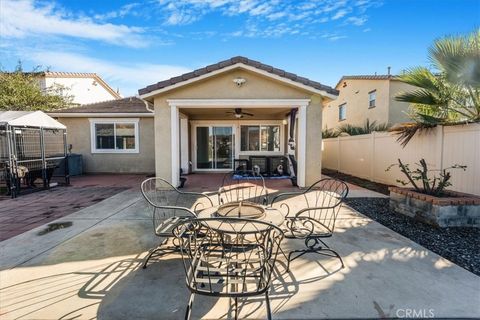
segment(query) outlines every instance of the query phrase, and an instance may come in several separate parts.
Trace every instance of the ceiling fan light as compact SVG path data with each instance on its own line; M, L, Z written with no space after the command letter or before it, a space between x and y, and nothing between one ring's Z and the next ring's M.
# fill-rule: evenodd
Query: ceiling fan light
M235 118L239 119L243 117L244 116L240 113L235 113L234 116L235 114Z

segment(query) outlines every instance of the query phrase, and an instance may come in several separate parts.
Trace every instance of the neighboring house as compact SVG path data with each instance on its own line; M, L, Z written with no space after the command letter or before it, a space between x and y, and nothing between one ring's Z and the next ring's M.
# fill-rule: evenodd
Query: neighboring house
M322 104L330 102L337 97L338 91L322 84L244 57L236 57L139 89L140 96L155 113L151 113L138 100L120 100L51 113L67 126L69 140L73 145L73 151L84 154L87 164L86 172L147 172L154 169L156 176L165 178L177 185L181 168L188 171L190 161L194 172L224 172L234 169L234 159L245 158L256 155L274 155L295 154L297 162L297 181L300 186L310 185L321 177L321 152ZM119 101L124 101L120 107Z
M67 138L72 147L72 153L83 154L84 171L90 173L153 173L155 169L154 121L153 113L146 109L146 104L140 99L132 97L122 99L107 101L52 112L48 114L56 119L67 127Z
M398 77L390 75L361 75L359 76L343 76L337 84L335 88L339 91L339 97L334 101L328 103L324 103L323 110L323 128L334 129L343 124L359 125L363 125L367 119L381 123L387 123L392 124L410 121L407 115L409 104L395 100L395 96L401 92L411 91L414 87L398 81Z
M39 73L40 87L44 89L52 87L58 87L66 89L65 93L69 95L73 96L73 103L78 104L85 104L121 98L120 94L114 90L102 79L98 75L94 73L59 72L53 72L49 71Z

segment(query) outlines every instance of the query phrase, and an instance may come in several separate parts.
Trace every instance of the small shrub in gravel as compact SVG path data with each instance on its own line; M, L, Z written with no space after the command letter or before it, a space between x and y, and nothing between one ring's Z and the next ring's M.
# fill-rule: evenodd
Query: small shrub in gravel
M389 198L350 198L346 200L346 204L352 208L387 227L400 234L410 239L441 256L475 274L480 276L480 229L463 227L439 228L423 223L409 217L398 214L389 208Z

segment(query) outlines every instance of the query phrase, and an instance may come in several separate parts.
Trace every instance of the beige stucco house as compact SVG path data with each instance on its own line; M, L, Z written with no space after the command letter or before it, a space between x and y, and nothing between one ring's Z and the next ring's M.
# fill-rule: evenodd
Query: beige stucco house
M407 115L409 105L407 103L396 101L395 97L398 93L409 91L416 88L399 81L397 76L389 75L361 75L359 76L346 76L342 77L335 87L339 92L338 99L323 104L323 128L334 129L343 124L359 125L363 125L367 119L381 123L386 123L393 124L410 121Z
M43 90L54 87L62 88L66 89L66 94L73 96L73 104L86 104L115 99L120 99L121 95L110 87L100 76L95 73L63 72L46 71L38 74L38 78L40 86Z
M144 101L134 97L106 101L48 113L67 127L67 140L72 153L82 154L85 173L154 173L155 169L154 119L153 113L147 110Z
M78 108L51 113L67 126L69 139L74 151L86 155L87 172L144 172L153 171L158 175L178 185L180 171L211 172L221 172L233 170L235 159L243 159L255 156L295 155L297 163L297 182L300 187L310 185L321 177L321 151L322 105L332 102L337 96L337 90L319 83L244 57L236 57L139 89L140 100L135 98L135 108L127 107L133 100L128 100L121 106L115 107L115 101L108 107L82 109Z

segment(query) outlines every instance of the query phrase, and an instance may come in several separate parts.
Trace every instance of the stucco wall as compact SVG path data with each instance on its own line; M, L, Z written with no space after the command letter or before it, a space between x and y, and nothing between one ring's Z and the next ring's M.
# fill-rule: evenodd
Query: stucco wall
M171 110L166 100L171 99L312 99L311 105L307 107L307 145L306 149L307 155L307 185L321 176L321 122L322 118L321 97L300 89L290 86L278 81L241 69L235 69L190 85L156 96L154 100L155 115L156 161L156 175L171 180L171 133ZM237 77L245 78L247 82L241 87L237 87L232 80Z
M72 144L72 153L82 154L83 158L84 170L87 173L153 173L155 169L154 147L154 127L153 129L154 118L139 118L139 153L91 153L91 138L89 118L59 118L58 120L67 127L67 138L68 144Z
M412 91L416 89L416 87L409 85L399 81L390 81L390 102L389 115L390 123L394 124L404 122L411 121L407 114L409 108L409 104L404 102L396 101L395 96L400 93Z
M389 84L389 80L352 80L346 79L347 86L343 87L341 83L337 89L340 90L339 97L335 100L328 103L324 106L323 115L323 128L327 127L332 130L343 124L362 125L367 118L371 121L376 121L380 123L388 122L389 112L388 107L390 99ZM377 91L376 100L376 106L373 108L369 108L369 92L375 90ZM339 106L346 102L346 120L339 121L338 117L339 113Z
M44 79L44 86L49 87L56 84L61 85L69 89L66 93L73 96L73 102L80 104L86 104L96 102L109 100L116 99L112 94L93 78L58 78L48 77ZM94 80L97 85L94 85Z

